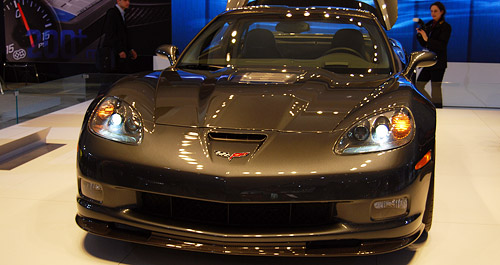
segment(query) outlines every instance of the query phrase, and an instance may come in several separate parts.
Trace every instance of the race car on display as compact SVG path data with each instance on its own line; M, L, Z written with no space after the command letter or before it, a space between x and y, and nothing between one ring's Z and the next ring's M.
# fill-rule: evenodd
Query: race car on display
M225 254L287 256L332 256L377 254L403 249L431 228L433 210L435 151L436 110L430 101L417 91L410 80L417 67L433 66L436 55L423 51L406 54L399 42L388 38L385 32L393 26L397 17L397 1L375 1L375 7L356 1L312 1L228 0L228 10L215 18L199 33L178 57L176 46L166 45L158 48L158 54L171 60L172 66L160 71L130 75L117 82L91 103L85 116L78 144L77 167L78 192L76 221L81 228L96 235L168 248Z

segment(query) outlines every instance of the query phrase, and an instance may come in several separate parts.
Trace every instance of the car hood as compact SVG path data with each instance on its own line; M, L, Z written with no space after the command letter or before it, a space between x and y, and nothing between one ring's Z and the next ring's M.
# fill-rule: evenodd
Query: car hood
M353 81L342 76L321 69L289 71L285 72L269 70L223 69L214 72L190 70L177 70L167 69L161 75L157 91L155 114L155 124L181 126L246 130L267 130L291 132L326 132L334 130L339 123L351 112L369 102L380 95L391 82L387 77Z

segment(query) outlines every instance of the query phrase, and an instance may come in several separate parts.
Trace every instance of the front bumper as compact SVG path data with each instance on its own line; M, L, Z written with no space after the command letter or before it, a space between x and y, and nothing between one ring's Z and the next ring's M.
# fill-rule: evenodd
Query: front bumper
M334 220L328 224L309 226L267 226L255 227L215 225L164 218L157 216L153 216L137 210L136 204L108 207L83 197L78 197L78 213L76 220L81 228L96 235L145 244L170 248L222 254L245 255L292 256L346 256L380 254L394 251L404 248L417 240L424 228L422 221L426 192L429 186L430 174L401 192L413 199L408 214L402 217L381 221L369 220L369 208L374 199L364 199L349 201L340 201L334 202L335 207Z

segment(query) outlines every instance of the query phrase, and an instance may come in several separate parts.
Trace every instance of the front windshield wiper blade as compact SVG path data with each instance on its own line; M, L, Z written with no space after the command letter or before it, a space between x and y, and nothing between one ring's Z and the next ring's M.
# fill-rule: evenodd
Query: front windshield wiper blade
M203 70L213 70L211 71L219 70L226 67L227 66L217 65L199 64L184 64L186 65L181 65L177 67L183 69Z

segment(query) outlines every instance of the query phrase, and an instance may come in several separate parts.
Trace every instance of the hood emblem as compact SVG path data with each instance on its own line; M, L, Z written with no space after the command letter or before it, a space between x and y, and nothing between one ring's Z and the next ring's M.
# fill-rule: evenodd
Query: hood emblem
M239 158L248 156L251 153L249 152L240 152L231 154L227 152L219 151L215 151L215 154L218 156L225 157L230 161L234 158Z

